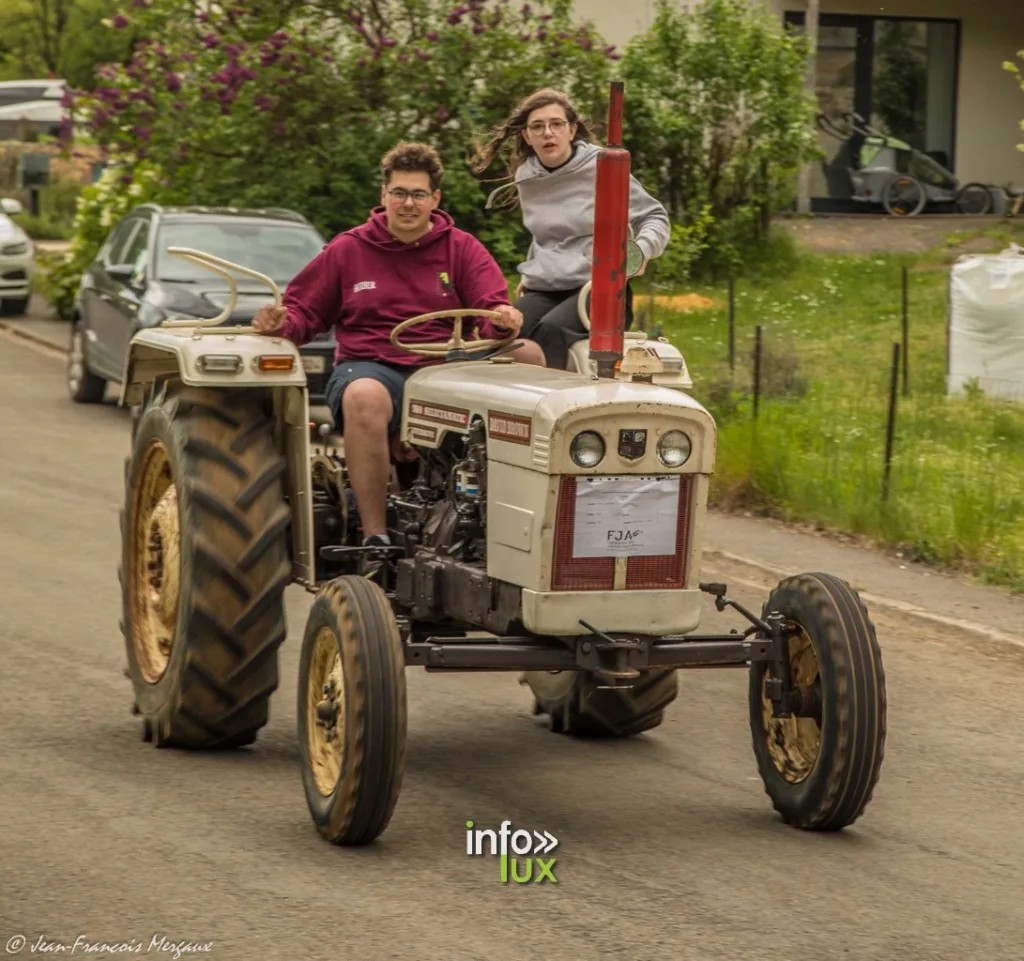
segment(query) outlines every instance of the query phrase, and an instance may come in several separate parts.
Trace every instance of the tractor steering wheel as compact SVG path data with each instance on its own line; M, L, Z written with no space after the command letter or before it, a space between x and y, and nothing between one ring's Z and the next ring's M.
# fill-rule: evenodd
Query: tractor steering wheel
M516 340L518 333L503 339L483 339L471 341L464 340L462 336L462 320L464 316L485 317L495 320L503 320L503 315L495 310L478 309L455 309L432 312L415 316L401 323L394 328L389 338L393 345L413 354L428 357L443 357L454 351L461 351L468 355L479 353L506 346ZM441 343L436 342L413 345L402 343L399 339L399 334L412 327L431 320L446 317L456 318L452 336L447 342Z

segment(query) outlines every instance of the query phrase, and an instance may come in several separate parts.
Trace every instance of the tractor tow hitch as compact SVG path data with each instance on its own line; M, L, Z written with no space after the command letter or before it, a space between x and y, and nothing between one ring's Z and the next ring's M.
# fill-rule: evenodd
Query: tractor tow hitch
M581 666L592 670L597 676L609 679L613 683L598 687L618 688L633 686L621 682L634 680L640 676L640 671L628 664L629 651L645 651L650 645L638 639L614 638L602 632L581 618L578 622L599 639L599 643L581 639L578 646L577 661Z

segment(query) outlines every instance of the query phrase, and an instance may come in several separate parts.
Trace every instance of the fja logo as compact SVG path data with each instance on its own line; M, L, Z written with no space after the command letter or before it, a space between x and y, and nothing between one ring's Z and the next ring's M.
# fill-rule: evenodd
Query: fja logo
M510 880L516 884L552 882L557 884L557 878L554 873L556 858L543 858L536 855L550 853L558 844L558 839L547 831L513 830L510 820L502 821L499 830L474 828L474 822L467 819L466 853L471 856L481 856L486 853L500 858L499 874L500 882L507 884ZM485 851L484 838L489 838L489 850Z

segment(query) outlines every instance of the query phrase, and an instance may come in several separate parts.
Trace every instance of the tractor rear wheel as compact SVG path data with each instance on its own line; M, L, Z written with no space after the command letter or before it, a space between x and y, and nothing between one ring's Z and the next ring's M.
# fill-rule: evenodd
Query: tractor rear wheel
M788 641L791 680L806 692L809 708L801 712L805 716L775 717L765 686L770 670L767 662L754 662L750 669L749 718L758 769L774 808L788 825L807 830L836 831L859 819L874 792L883 759L886 733L886 702L885 677L875 630L857 593L845 582L830 575L815 573L790 577L779 584L766 603L761 617L777 611L798 631Z
M678 696L678 672L674 669L649 669L642 672L631 688L609 689L600 687L600 680L591 673L580 671L531 671L524 674L521 682L529 686L535 698L535 714L548 714L550 731L584 737L624 737L641 733L658 727L664 719L665 708Z
M286 635L284 592L291 578L286 535L290 517L281 481L286 464L275 448L268 394L257 390L187 388L171 391L163 385L149 398L133 429L132 453L126 464L122 535L123 633L135 696L134 712L143 718L144 739L159 747L222 748L251 744L269 717L269 701L278 684L278 649Z
M332 843L349 847L370 844L386 830L396 806L403 778L407 727L407 704L404 651L396 621L385 592L374 582L359 576L341 576L323 587L310 609L300 655L297 718L302 780L309 810L320 835Z

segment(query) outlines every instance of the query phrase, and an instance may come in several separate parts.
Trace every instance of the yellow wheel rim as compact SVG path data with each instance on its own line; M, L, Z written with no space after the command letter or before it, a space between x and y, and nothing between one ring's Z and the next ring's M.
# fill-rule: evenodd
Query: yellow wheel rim
M142 677L149 684L156 684L167 670L177 626L180 591L180 539L177 494L174 486L168 450L161 441L153 440L143 455L132 508L131 555L129 563L132 643Z
M821 729L817 720L810 717L798 717L778 718L773 716L773 704L767 693L765 683L768 679L767 671L762 684L762 717L770 756L779 774L790 783L797 784L808 778L816 763L820 749ZM788 640L790 665L794 687L812 686L819 676L818 662L811 639L802 627L798 633L790 636Z
M317 634L313 645L307 682L306 710L307 714L307 748L314 780L318 791L328 797L334 790L341 775L345 726L345 683L338 639L333 630L324 626Z

